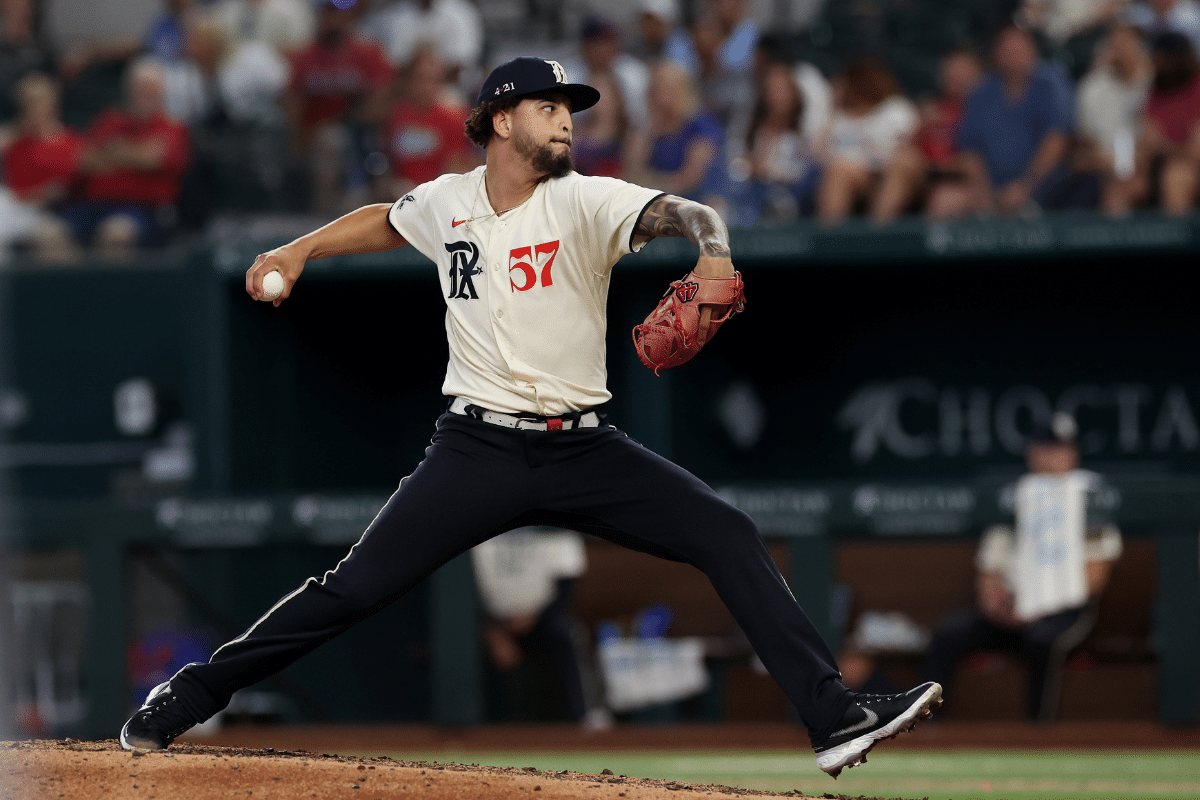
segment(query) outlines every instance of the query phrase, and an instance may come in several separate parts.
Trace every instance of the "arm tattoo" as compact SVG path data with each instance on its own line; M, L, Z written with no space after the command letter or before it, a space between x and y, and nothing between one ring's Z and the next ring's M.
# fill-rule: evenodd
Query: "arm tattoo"
M727 258L731 256L728 231L721 217L710 207L672 195L662 195L650 203L642 215L635 229L635 235L654 237L685 237L698 246L702 255Z

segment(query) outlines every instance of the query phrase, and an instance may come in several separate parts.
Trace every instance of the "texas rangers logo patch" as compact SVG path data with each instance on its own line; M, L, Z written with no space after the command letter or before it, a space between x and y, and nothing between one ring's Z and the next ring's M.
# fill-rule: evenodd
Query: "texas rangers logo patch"
M473 281L473 277L482 274L483 268L476 266L479 259L479 252L477 247L474 243L467 241L444 244L446 251L451 255L451 263L449 274L451 284L447 299L479 299Z
M694 282L687 282L681 284L675 292L680 301L686 303L694 299L698 290L698 284Z
M545 60L545 62L552 68L556 81L561 84L566 83L567 79L565 71L561 64L557 61L553 60Z

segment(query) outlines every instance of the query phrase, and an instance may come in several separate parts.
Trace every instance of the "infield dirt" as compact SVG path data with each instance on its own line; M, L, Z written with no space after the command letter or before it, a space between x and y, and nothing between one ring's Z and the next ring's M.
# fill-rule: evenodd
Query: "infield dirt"
M169 752L123 752L115 740L88 742L68 740L0 741L0 794L13 800L100 800L336 800L391 800L395 798L450 800L683 800L740 796L807 798L796 792L777 794L727 787L642 779L617 775L590 775L573 772L400 761L384 757L365 759L301 751L277 751L177 743ZM825 794L823 798L850 800L843 795Z

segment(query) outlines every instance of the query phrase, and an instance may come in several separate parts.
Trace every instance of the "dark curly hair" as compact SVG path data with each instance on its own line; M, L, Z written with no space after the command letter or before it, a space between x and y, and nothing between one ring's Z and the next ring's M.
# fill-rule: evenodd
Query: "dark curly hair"
M465 125L466 137L475 144L482 148L486 148L494 132L492 118L497 111L506 111L517 106L522 100L553 100L561 96L551 91L547 91L489 101L471 110Z
M525 97L509 97L500 99L488 101L472 109L465 124L465 132L468 139L481 148L486 148L494 132L492 121L494 114L499 111L506 111L516 106Z

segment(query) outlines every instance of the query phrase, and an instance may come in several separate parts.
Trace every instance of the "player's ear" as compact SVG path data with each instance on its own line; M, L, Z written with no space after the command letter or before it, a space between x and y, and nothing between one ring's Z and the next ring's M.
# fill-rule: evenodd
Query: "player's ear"
M515 109L502 109L494 112L492 119L493 131L502 139L507 139L511 137L512 133L512 116Z

